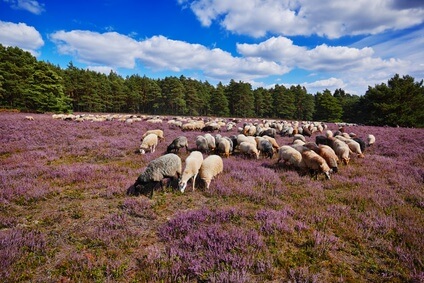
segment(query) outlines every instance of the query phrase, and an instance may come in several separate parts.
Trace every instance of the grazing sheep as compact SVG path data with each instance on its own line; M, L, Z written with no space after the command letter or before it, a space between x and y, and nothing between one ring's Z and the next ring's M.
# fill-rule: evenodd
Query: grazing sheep
M275 138L277 132L276 129L272 128L267 128L269 129L266 129L260 132L259 134L260 136L264 136L266 135L270 137Z
M302 140L300 141L306 142L305 136L304 136L301 134L295 134L293 137L293 142L295 142L297 140Z
M178 153L180 148L184 148L185 147L187 153L188 151L188 141L186 137L184 136L179 136L173 140L171 144L168 145L167 149L167 153L172 153L170 152L177 153Z
M350 160L349 154L350 152L349 146L344 142L340 140L333 138L329 138L330 147L334 150L339 159L344 163L342 164L348 165L348 164Z
M207 139L204 136L200 135L196 137L196 141L195 141L197 149L197 150L205 153L209 153L209 147Z
M375 143L376 139L374 135L373 134L369 134L367 137L367 145L370 146L371 146Z
M199 172L200 178L206 183L206 187L208 190L212 179L219 174L223 172L223 161L221 157L217 155L210 155L203 160L202 165Z
M164 135L164 134L163 130L157 129L153 129L155 130L149 130L145 132L142 136L140 141L144 141L143 140L148 134L152 134L152 133L157 135L159 140L159 142L163 141L165 140Z
M326 145L319 145L319 151L317 152L320 156L324 158L328 165L332 170L332 172L337 173L338 171L338 165L339 159L334 150L330 147Z
M352 139L348 139L345 141L351 151L351 152L356 153L359 158L364 158L364 156L361 150L360 145L359 143Z
M232 137L223 137L223 139L225 139L229 141L230 147L230 152L231 154L234 150L234 144L232 139L230 138Z
M311 137L312 136L312 132L306 127L302 127L302 135L305 136Z
M155 149L158 143L158 136L155 134L151 133L144 137L144 138L139 148L140 153L143 154L144 154L149 151L149 152L154 153L155 151Z
M292 165L296 167L297 168L305 168L305 164L302 160L302 155L299 151L288 145L282 145L278 150L278 158L277 163L279 163L283 159L283 163Z
M330 174L330 170L331 170L324 158L322 157L314 151L312 150L308 150L303 152L302 153L302 159L304 162L307 168L312 172L313 176L317 179L318 175L318 173L323 173L326 177L327 179L331 179Z
M203 136L206 138L209 150L210 151L211 151L215 150L216 144L215 138L211 135L211 134L207 133Z
M188 157L186 158L185 163L186 165L181 178L179 182L179 188L182 193L183 193L187 185L188 180L192 177L192 181L193 191L195 190L195 180L198 174L203 161L203 156L201 152L199 151L192 151Z
M141 173L133 185L127 190L127 194L136 194L134 195L144 194L150 191L150 198L152 198L154 189L157 184L160 183L162 189L163 187L163 180L166 178L180 178L182 169L182 163L180 158L177 154L170 153L159 157L149 162L143 173Z
M241 142L248 142L254 144L256 147L256 141L254 137L252 136L247 136L243 134L239 134L238 136L237 134L237 142L238 146Z
M241 153L248 156L254 157L257 159L259 159L259 155L260 153L255 144L248 142L245 141L240 143L239 146L240 153Z
M329 139L333 137L332 134L327 136L320 135L316 136L315 139L315 143L318 145L323 144L325 145L329 145Z
M353 137L352 139L357 142L359 143L361 151L362 151L363 154L366 148L366 144L364 140L358 137Z
M276 139L267 135L263 135L265 136L261 136L271 142L272 145L275 150L277 151L279 148L280 147L277 142Z
M220 139L219 140L216 148L217 152L217 153L222 154L226 157L228 158L232 149L232 147L230 143L231 140L226 138L222 138Z
M25 120L31 121L35 121L34 120L33 116L25 116Z
M271 159L272 159L274 152L273 146L272 145L270 141L266 139L263 139L258 142L258 147L257 147L260 153L261 153L267 157Z

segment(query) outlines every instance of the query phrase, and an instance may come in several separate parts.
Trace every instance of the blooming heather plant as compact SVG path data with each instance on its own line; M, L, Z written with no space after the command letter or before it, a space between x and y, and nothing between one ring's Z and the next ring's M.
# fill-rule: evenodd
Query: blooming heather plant
M224 171L213 180L208 190L200 188L183 194L169 186L155 194L153 199L127 196L126 191L150 161L165 153L169 142L181 135L187 136L190 150L196 149L194 141L200 131L183 131L166 123L170 119L189 119L189 117L164 117L161 124L148 124L146 116L131 124L119 121L83 122L57 120L46 114L34 114L34 121L27 121L23 113L0 112L0 275L3 282L113 282L192 282L197 281L220 282L382 282L422 282L424 277L422 260L424 225L424 190L424 129L354 126L345 126L346 132L352 132L364 140L369 133L376 137L376 144L365 149L363 158L352 155L349 165L340 164L338 173L332 175L331 180L315 180L291 167L276 163L276 159L248 159L235 153L224 159ZM155 152L141 155L137 152L141 137L146 130L159 128L164 131L165 141L159 143ZM244 122L263 123L258 119L241 120L230 132L222 131L223 136L235 135ZM293 137L276 135L278 145L291 144ZM183 149L178 153L183 162L189 153ZM327 124L333 132L339 128L336 124ZM315 133L306 141L314 141L316 136L324 133Z

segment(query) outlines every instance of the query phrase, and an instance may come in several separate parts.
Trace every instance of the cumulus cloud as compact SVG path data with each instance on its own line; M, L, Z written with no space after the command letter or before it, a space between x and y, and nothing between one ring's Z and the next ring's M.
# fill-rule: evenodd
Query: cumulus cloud
M177 72L184 70L201 70L205 76L217 79L227 78L229 77L241 80L264 77L269 75L284 74L290 70L274 62L257 57L234 57L229 53L217 48L211 49L199 44L193 44L182 41L172 40L162 36L156 36L140 41L115 32L100 33L88 31L75 30L70 32L60 31L54 33L49 36L57 45L60 53L74 56L79 60L87 64L112 66L114 68L134 68L137 61L141 62L144 66L153 70L171 70Z
M180 5L189 6L203 26L210 26L214 20L227 30L236 33L259 37L263 36L269 33L279 35L291 36L296 35L310 35L314 34L331 38L337 38L348 35L358 35L375 34L388 30L404 29L424 22L424 6L417 0L410 0L406 1L396 0L391 1L383 0L376 0L372 1L364 0L350 1L330 0L318 3L314 0L238 0L234 1L220 0L179 0Z
M26 25L25 23L18 23L6 22L0 21L0 43L5 46L16 46L26 51L28 51L35 56L38 55L38 49L42 47L44 44L42 37L38 31L34 27Z
M11 8L21 10L25 10L31 13L38 15L45 11L44 4L37 2L39 1L33 0L2 0L5 2L10 4Z

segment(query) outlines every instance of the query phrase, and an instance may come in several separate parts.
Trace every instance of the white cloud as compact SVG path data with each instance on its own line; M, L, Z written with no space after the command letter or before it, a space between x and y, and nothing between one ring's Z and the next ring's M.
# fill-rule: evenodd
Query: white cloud
M417 1L411 0L404 4L399 0L395 1L379 0L362 0L352 1L334 0L322 1L318 4L315 0L239 0L235 1L219 0L180 0L179 4L190 7L203 26L210 26L214 21L219 22L223 28L235 33L259 37L263 36L269 33L288 36L297 35L310 35L314 34L331 38L337 38L348 35L358 35L375 34L388 30L398 30L417 25L424 22L424 6Z
M43 46L44 42L40 34L34 27L26 25L25 23L18 23L6 22L0 21L0 43L5 46L16 46L26 51L28 51L35 56L39 54L37 50Z
M162 36L156 36L140 41L131 38L114 32L100 33L88 31L75 30L67 32L59 31L54 33L49 36L57 45L60 53L74 56L79 60L87 64L112 66L114 68L135 68L136 62L140 61L145 67L155 70L171 70L178 73L184 70L201 70L205 76L217 79L230 78L244 80L278 74L284 74L290 70L274 62L255 57L244 58L240 57L234 57L229 53L217 48L209 49L199 44L192 44L182 41L172 40Z
M25 10L31 13L38 15L45 11L44 6L44 4L37 2L39 1L33 0L2 0L5 2L10 4L11 8L21 10Z
M306 82L302 83L301 85L306 87L309 93L312 93L321 92L326 89L328 89L333 92L335 89L339 89L340 88L344 89L346 86L342 79L338 78L330 77L332 78L322 80L318 80L310 83Z
M69 31L70 32L62 31L55 32L49 36L57 45L60 53L74 56L83 62L89 64L95 64L127 68L134 68L136 63L136 58L140 56L139 43L135 40L127 36L114 32L109 32L101 34L96 32L79 30Z

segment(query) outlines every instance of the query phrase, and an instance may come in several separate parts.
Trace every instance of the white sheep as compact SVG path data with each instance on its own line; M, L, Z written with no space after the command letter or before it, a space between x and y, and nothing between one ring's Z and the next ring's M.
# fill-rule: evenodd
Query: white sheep
M217 145L216 150L217 148L217 152L222 154L226 157L228 158L230 154L231 150L231 145L230 141L232 140L225 138L220 138Z
M213 137L210 133L206 133L204 136L207 141L209 151L211 151L215 150L216 145L215 138L216 137Z
M149 130L144 133L141 138L141 142L147 135L152 133L157 135L160 142L165 140L164 135L164 134L163 130L157 129L152 129L154 130Z
M305 165L302 159L302 154L297 150L291 146L287 145L282 145L278 150L278 158L277 163L279 163L283 159L283 163L292 165L296 167L297 168L305 168Z
M183 193L187 185L188 180L192 177L192 181L193 191L195 190L195 181L198 174L203 161L203 156L201 152L199 151L192 151L185 161L185 168L182 174L182 176L179 182L179 188L182 193Z
M359 158L364 158L364 154L363 154L359 143L356 141L352 139L348 139L345 141L351 151L351 152L356 153Z
M302 140L300 141L306 142L306 140L305 136L304 136L301 134L295 134L293 137L293 143L297 140Z
M224 167L222 158L220 156L216 155L210 155L203 160L202 165L199 172L200 178L206 183L206 187L208 190L212 179L222 172Z
M371 146L375 143L376 139L374 135L373 134L369 134L367 137L367 145L370 146Z
M348 145L344 142L338 139L332 138L330 138L329 137L331 146L340 160L347 166L350 160L349 153L350 155L350 149Z
M152 152L151 153L155 152L156 147L158 143L158 137L157 135L152 133L153 134L147 134L149 135L145 136L141 144L139 149L141 154L145 154L148 151Z
M35 121L34 120L33 116L25 116L25 120L31 121Z
M302 153L302 159L304 162L307 168L313 172L313 177L314 175L316 179L318 175L318 173L323 173L326 177L327 179L331 179L330 174L331 169L330 168L324 158L322 157L314 151L312 150L308 150L303 152Z
M127 194L134 194L136 195L150 191L150 199L153 195L153 190L157 183L161 183L160 184L163 189L163 180L166 178L179 179L181 175L182 167L182 163L180 158L177 154L169 153L161 156L149 162L143 173L141 173L133 185L128 188Z
M245 155L254 157L257 159L259 159L259 155L260 153L255 144L248 142L244 141L239 144L239 148L240 152L241 153Z
M339 172L338 171L338 165L339 159L335 152L330 146L324 145L319 145L318 148L318 154L325 159L328 165L332 170L335 173Z

